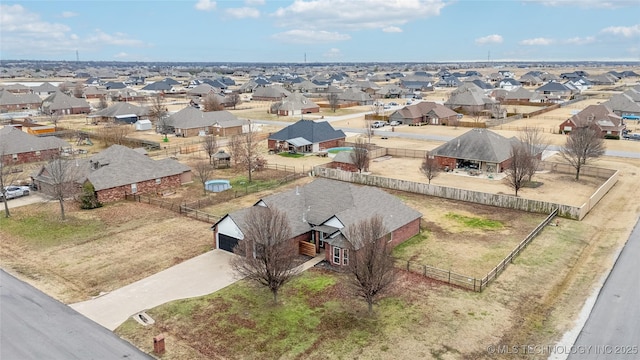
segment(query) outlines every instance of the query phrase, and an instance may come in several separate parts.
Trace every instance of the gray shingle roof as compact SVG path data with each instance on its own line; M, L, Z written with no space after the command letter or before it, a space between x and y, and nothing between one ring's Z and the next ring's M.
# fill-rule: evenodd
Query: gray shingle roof
M290 139L301 137L312 143L318 143L330 140L347 138L342 130L336 130L326 121L315 122L310 120L299 120L299 121L286 127L270 136L269 139L273 140L286 141Z
M8 126L0 129L0 152L7 154L15 154L53 149L65 148L70 147L69 143L56 137L38 137L24 132L11 126Z
M127 102L118 102L104 109L95 112L91 115L106 117L114 117L120 115L134 114L140 116L144 116L148 114L148 108L144 107L137 106Z
M443 156L460 159L499 163L511 158L511 145L518 141L515 137L510 139L502 136L494 132L484 129L478 129L474 128L467 132L432 150L433 155Z
M167 120L167 125L180 129L188 129L208 127L216 124L223 128L241 126L249 123L245 120L238 119L235 115L226 110L220 111L204 112L191 106L187 106L181 110L169 116Z
M292 230L292 237L308 232L315 226L321 225L335 216L344 226L343 230L361 221L368 219L375 215L381 215L386 229L391 232L416 219L422 217L421 213L407 206L398 198L375 187L363 186L327 179L320 178L307 185L281 193L268 196L260 200L269 207L277 209L286 213ZM249 210L245 208L228 214L241 230L247 225L244 220ZM347 232L343 231L342 236Z

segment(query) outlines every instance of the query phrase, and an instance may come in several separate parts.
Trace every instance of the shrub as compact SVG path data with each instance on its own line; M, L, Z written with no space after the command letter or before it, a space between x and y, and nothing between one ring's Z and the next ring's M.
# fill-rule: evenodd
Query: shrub
M608 139L619 140L620 138L620 136L619 135L605 134L604 137L604 139Z
M96 194L94 186L89 182L85 182L83 186L83 190L80 199L80 205L81 209L93 209L98 208L103 206L101 202L99 202Z

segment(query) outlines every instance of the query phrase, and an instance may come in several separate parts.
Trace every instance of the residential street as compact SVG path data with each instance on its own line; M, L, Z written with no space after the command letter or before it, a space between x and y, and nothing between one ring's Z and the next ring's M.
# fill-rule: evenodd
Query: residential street
M640 359L640 308L638 304L640 300L640 271L638 271L638 259L640 259L640 220L636 225L599 294L587 321L578 336L572 349L578 352L567 357L571 360L594 359ZM585 353L578 353L582 349Z

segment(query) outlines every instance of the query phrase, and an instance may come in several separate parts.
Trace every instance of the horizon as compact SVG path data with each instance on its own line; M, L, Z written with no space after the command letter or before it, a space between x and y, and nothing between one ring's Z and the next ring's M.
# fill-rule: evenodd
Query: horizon
M1 60L115 62L224 63L474 63L530 62L640 62L640 3L632 1L563 0L482 1L402 0L392 2L381 0L355 1L323 0L266 1L262 0L226 1L201 0L152 2L146 0L130 1L8 1L0 5Z

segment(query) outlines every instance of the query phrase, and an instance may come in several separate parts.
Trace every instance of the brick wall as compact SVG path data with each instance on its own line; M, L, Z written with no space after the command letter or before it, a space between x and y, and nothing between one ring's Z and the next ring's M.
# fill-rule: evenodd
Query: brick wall
M393 248L399 244L407 240L420 232L420 224L421 218L418 218L413 221L397 229L392 232L392 240L389 245Z
M337 162L334 161L326 165L326 167L346 171L354 172L358 172L358 169L356 165L347 163Z
M154 194L171 188L175 188L181 186L180 175L173 175L171 176L161 178L160 184L157 184L155 179L145 181L137 183L137 194ZM125 193L130 194L131 192L131 184L121 186L97 191L98 199L101 202L109 202L124 199Z
M339 147L343 145L341 144L344 144L345 138L339 138L341 139L336 139L323 142L319 143L319 148L322 149L327 149L335 147Z
M32 162L45 161L49 159L57 157L60 153L60 149L50 149L46 150L43 150L39 152L34 151L30 152L26 152L17 154L17 159L14 161L13 154L3 155L3 162L6 164L19 164L28 163Z

